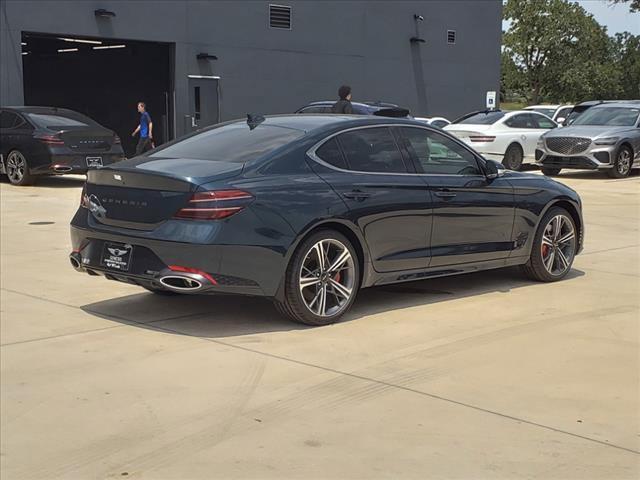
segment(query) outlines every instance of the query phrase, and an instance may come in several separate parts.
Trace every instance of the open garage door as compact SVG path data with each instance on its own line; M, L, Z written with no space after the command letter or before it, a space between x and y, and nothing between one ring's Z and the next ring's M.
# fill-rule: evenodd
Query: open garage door
M137 140L130 137L140 119L135 107L138 101L145 101L154 124L154 138L156 146L173 138L173 49L171 44L58 35L22 32L22 41L25 105L55 106L67 108L86 114L104 126L113 130L120 136L126 156L133 156Z

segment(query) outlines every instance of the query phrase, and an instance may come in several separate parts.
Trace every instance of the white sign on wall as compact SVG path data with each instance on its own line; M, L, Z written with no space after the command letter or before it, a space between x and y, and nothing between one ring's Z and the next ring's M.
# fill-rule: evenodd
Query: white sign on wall
M486 96L486 108L489 109L495 109L496 107L496 91L487 91Z

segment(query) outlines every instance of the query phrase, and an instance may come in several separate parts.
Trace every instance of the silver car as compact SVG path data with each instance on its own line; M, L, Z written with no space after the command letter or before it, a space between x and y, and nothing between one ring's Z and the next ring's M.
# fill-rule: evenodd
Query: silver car
M609 103L594 106L579 116L570 126L549 131L539 139L535 154L536 164L542 167L542 172L546 175L556 175L563 169L579 169L606 170L612 178L620 178L628 176L632 168L640 168L640 102L631 101L627 102Z

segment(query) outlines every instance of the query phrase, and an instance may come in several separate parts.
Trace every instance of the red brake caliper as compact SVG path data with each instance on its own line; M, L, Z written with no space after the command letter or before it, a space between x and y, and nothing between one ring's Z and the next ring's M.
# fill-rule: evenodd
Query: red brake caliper
M545 244L543 244L542 247L542 256L544 259L547 255L549 251L549 245Z
M340 272L337 272L334 278L335 281L338 282L340 281L341 276Z

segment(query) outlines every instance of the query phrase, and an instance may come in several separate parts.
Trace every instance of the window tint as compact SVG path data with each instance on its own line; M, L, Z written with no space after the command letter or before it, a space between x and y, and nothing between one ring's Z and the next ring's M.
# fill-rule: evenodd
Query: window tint
M329 164L342 169L348 169L346 162L335 137L324 143L321 147L316 150L316 155L322 160Z
M486 125L493 124L505 116L506 112L500 111L489 111L485 112L479 112L468 115L461 118L452 123L459 124L475 124Z
M42 128L53 128L51 129L70 127L76 127L97 126L98 124L89 118L77 113L61 114L40 114L28 113L28 117L33 121L33 123Z
M180 158L209 160L234 163L243 163L268 153L304 135L303 131L261 124L252 130L245 122L240 122L221 126L201 132L154 151L151 157L168 158Z
M415 154L424 172L428 174L473 175L480 175L481 173L474 155L451 139L442 134L423 129L405 127L401 129L403 134L407 139L411 148Z
M22 123L17 115L11 112L7 111L2 111L0 114L0 128L9 129L15 126L20 123Z
M556 109L554 108L534 107L536 108L528 108L528 110L531 110L540 113L549 117L553 117L555 113Z
M640 115L640 108L616 107L604 107L598 106L588 110L577 118L573 124L576 125L591 125L614 126L634 126L638 120Z
M508 127L512 128L529 129L533 129L538 128L536 121L535 123L534 115L530 114L526 114L522 113L511 117L504 122Z
M299 113L330 113L331 109L330 107L324 106L310 106L302 109Z
M556 117L557 119L561 118L565 118L565 120L570 113L572 109L572 107L566 107L559 109L559 110Z
M344 152L349 168L354 171L396 173L406 173L407 171L400 152L390 130L384 126L379 128L368 128L351 131L338 135L339 142Z
M557 125L555 122L548 118L544 116L540 115L532 115L534 123L537 125L537 128L542 129L552 129L556 127Z

